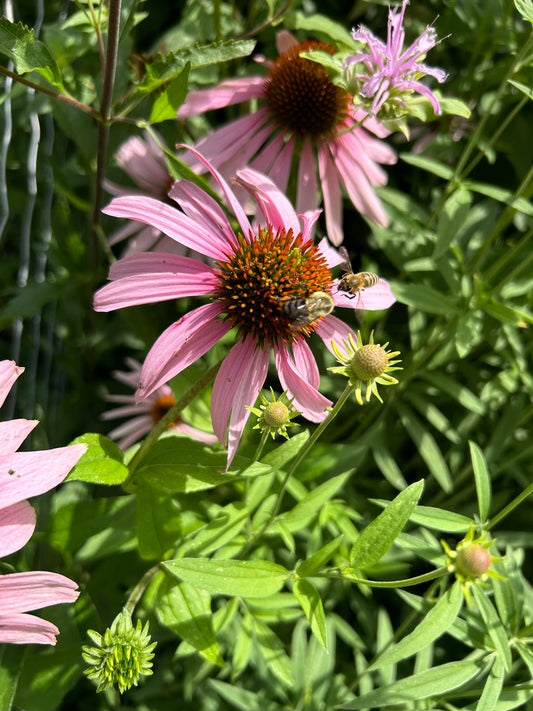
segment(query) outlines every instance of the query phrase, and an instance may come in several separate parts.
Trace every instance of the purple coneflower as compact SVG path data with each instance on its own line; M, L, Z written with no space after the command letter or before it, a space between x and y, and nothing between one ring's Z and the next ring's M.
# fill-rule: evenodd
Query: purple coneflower
M0 557L5 557L23 548L34 532L36 521L35 511L26 499L46 492L61 482L86 450L87 445L79 444L45 451L17 452L18 448L38 422L20 419L0 423ZM79 594L76 583L60 574L43 571L24 572L0 575L0 643L26 644L31 643L55 645L58 627L27 612L56 604L74 602ZM2 405L13 384L24 369L9 360L0 361L0 405Z
M388 218L374 188L387 184L387 175L380 165L396 163L396 154L386 143L371 136L367 128L381 138L390 132L373 119L368 119L364 128L355 125L352 97L343 89L333 84L325 68L319 64L299 56L301 52L317 50L335 53L334 47L311 39L300 43L286 30L277 35L278 59L267 63L269 73L265 76L250 76L224 81L210 89L191 92L178 112L178 118L187 118L211 110L254 99L260 100L258 109L215 130L197 144L197 148L207 160L227 178L234 175L237 169L247 166L268 175L282 192L286 192L292 165L298 152L296 211L300 214L318 208L319 186L323 197L327 234L334 244L342 243L342 187L360 213L378 225L387 226ZM200 166L196 162L192 167L197 170Z
M106 420L127 417L131 418L111 431L108 435L111 439L116 439L119 447L125 449L142 438L149 432L176 403L175 397L171 388L166 384L159 387L141 402L135 403L135 394L110 394L105 396L106 401L122 405L102 414L102 419ZM206 444L214 444L219 440L213 435L200 430L188 424L181 417L169 427L169 432L180 432ZM138 389L141 370L141 364L133 358L128 358L125 363L130 367L130 371L115 371L113 374L116 379L134 390Z
M433 76L441 84L448 76L442 69L430 67L422 62L427 52L438 43L435 29L429 26L408 48L404 50L405 33L402 25L405 9L410 0L403 0L401 9L395 8L389 9L387 40L386 44L376 37L366 28L360 27L352 32L353 39L365 45L364 49L346 59L346 65L362 64L365 70L354 75L359 87L360 96L367 100L367 109L370 116L376 116L385 110L385 118L394 118L405 114L405 99L416 92L426 97L432 104L435 114L440 114L441 108L438 99L430 89L418 80L425 75Z
M231 329L236 329L237 340L222 363L215 380L211 405L213 429L220 442L228 445L228 465L232 461L249 413L245 406L254 404L267 375L271 348L282 388L294 399L293 404L307 419L317 422L323 419L331 402L319 393L319 371L306 339L315 331L330 350L332 339L341 344L352 330L326 310L311 318L305 318L306 303L319 291L338 306L358 308L360 303L337 289L329 268L342 262L342 258L323 240L318 247L309 236L320 211L302 215L303 227L288 200L269 178L250 169L238 171L236 182L254 197L264 218L252 226L235 194L219 173L196 150L190 149L218 184L241 229L236 234L218 203L194 184L186 180L175 182L169 194L182 208L183 212L153 198L136 196L115 198L104 211L108 215L133 219L151 225L182 244L214 260L214 267L192 258L162 253L148 253L128 256L111 265L109 276L112 282L95 293L96 311L108 311L127 306L193 296L208 296L210 302L192 310L164 331L150 350L142 368L137 400L141 401L204 354ZM387 281L381 280L377 285L365 291L365 309L384 309L395 301Z

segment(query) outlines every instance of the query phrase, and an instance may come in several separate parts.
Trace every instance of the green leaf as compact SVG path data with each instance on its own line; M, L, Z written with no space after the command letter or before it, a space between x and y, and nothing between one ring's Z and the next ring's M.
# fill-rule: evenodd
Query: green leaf
M512 665L512 659L509 641L507 633L494 607L484 591L480 586L473 584L470 589L477 607L485 623L487 632L494 646L494 648L503 664L506 672L510 672Z
M423 459L428 468L444 491L448 493L453 490L453 481L447 464L433 435L427 430L410 409L403 405L397 404L397 409L403 425L414 442L422 459Z
M523 84L519 82L512 80L508 80L509 85L510 84L526 95L530 99L533 101L533 89L529 86Z
M453 177L453 169L433 159L427 158L419 155L402 153L400 157L403 161L409 164L431 173L447 181L451 181Z
M310 581L300 578L293 581L293 592L304 612L309 622L312 632L326 651L328 652L325 614L322 602L319 594L316 588Z
M500 303L492 299L484 299L480 301L479 306L488 314L497 320L505 324L510 324L516 326L523 326L524 322L533 323L533 317L523 310L519 310Z
M228 485L242 477L253 477L271 472L269 465L256 462L247 467L249 460L236 456L228 473L223 473L226 467L227 453L222 451L214 451L207 445L182 437L169 436L159 440L142 460L136 472L136 478L169 493L187 493L209 489L221 485Z
M141 482L136 490L136 522L139 556L145 560L161 560L166 552L172 547L179 538L181 533L181 523L179 515L179 509L175 501L167 495Z
M447 376L441 372L431 371L425 378L427 382L437 387L444 393L454 398L464 407L477 414L483 415L486 410L485 404L465 386L456 380Z
M330 479L318 486L307 494L289 511L279 516L279 521L291 531L299 530L308 525L317 512L344 484L352 472L348 471ZM276 522L272 523L275 527Z
M175 120L177 115L177 111L184 101L187 94L188 84L188 80L190 69L190 64L186 64L184 68L169 84L155 100L150 114L149 123L158 123L167 120Z
M518 197L510 190L505 189L495 185L468 180L463 183L464 188L483 195L499 202L501 202L528 216L533 216L533 206L530 201L525 198Z
M467 532L475 522L475 521L461 514L433 507L423 506L418 506L410 518L413 522L431 529L452 533L460 533Z
M480 519L482 523L486 521L488 517L491 503L491 482L485 458L483 453L476 443L469 441L470 452L476 487Z
M60 70L46 45L36 39L34 31L21 23L16 24L12 23L5 17L0 17L0 53L10 58L13 62L18 73L24 74L31 71L35 71L60 90L64 89Z
M452 587L444 593L435 605L412 632L395 644L388 648L369 666L369 670L379 668L385 665L396 663L420 651L437 639L451 626L459 613L463 600L463 596L460 582L456 581Z
M212 621L211 600L209 593L183 582L177 582L166 581L158 600L156 611L160 622L171 628L211 663L219 665L224 665L216 639Z
M446 315L457 313L459 309L456 300L428 286L421 284L412 284L396 282L391 280L391 287L394 295L399 302L413 307L427 313Z
M280 682L290 689L293 683L292 664L285 651L283 643L270 627L255 617L252 617L252 625L256 643L265 664Z
M13 703L19 678L23 665L23 658L25 654L25 646L19 645L15 645L3 644L0 650L0 711L10 711Z
M363 530L351 549L350 562L354 568L364 569L376 563L389 549L414 510L422 493L424 482L421 480L411 485L397 496L378 517Z
M309 431L306 430L285 441L262 457L261 460L264 464L268 464L274 471L282 469L285 464L295 457L308 440L310 435Z
M214 688L221 697L235 708L241 711L284 711L284 707L269 699L267 707L263 691L256 692L248 691L235 685L214 679L208 679L209 685Z
M249 513L249 509L240 502L225 506L210 523L203 528L194 532L194 536L189 540L184 542L178 551L184 556L190 556L201 555L205 557L211 553L219 549L238 535L247 522Z
M440 665L394 682L388 686L370 692L351 702L342 705L342 709L368 709L374 707L379 708L400 703L405 706L411 702L416 702L423 699L433 698L459 688L479 674L480 668L479 664L472 661L463 660L456 662L452 662Z
M231 560L214 560L206 558L181 558L162 563L172 574L193 585L214 594L256 598L269 596L279 591L288 577L289 573L283 566L268 561L254 560L249 561Z
M533 4L532 0L514 0L515 7L524 19L532 23L533 23Z
M449 247L458 237L464 227L472 202L472 194L463 187L459 186L445 202L439 213L437 233L437 240L433 254L433 259L439 259Z
M312 576L322 568L331 558L343 541L343 536L340 535L326 544L309 558L297 565L296 572L302 577L308 577Z
M85 443L89 444L87 450L67 476L67 480L75 480L107 485L114 485L122 483L128 477L128 469L123 463L123 453L113 441L101 434L95 433L88 433L75 438L70 444Z
M476 711L493 711L496 707L502 689L505 674L501 658L497 657L494 660L484 686L483 691L476 706Z
M341 46L354 47L354 41L350 34L343 25L332 20L328 17L318 13L311 15L305 15L300 12L296 12L294 18L289 18L287 24L294 29L301 30L314 34L325 35L328 39Z

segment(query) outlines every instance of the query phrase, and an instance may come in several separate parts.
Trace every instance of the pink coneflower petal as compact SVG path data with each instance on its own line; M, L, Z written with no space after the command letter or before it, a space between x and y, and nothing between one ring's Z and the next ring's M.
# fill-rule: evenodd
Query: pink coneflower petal
M7 455L0 456L0 509L27 498L44 493L59 484L67 475L70 470L77 462L88 447L84 444L78 444L65 447L43 451L29 452L17 452Z
M279 189L270 178L251 169L247 168L237 172L236 182L250 192L255 198L261 211L265 217L267 223L272 225L276 229L283 227L287 230L291 227L295 237L300 231L300 225L298 217L289 200L280 193Z
M221 108L262 96L264 80L260 77L242 77L224 81L219 84L216 89L201 90L190 93L184 103L179 109L177 115L179 119L185 119L214 109Z
M326 231L331 242L335 245L340 245L344 239L344 235L342 227L342 198L338 174L329 152L329 147L318 147L318 158L320 179L323 191L324 209L326 224Z
M119 447L124 450L144 437L154 426L154 421L151 415L144 415L130 419L109 432L107 436L111 439L116 440Z
M30 614L14 614L0 617L0 643L21 644L43 644L56 645L56 637L59 633L59 629L54 625L47 621Z
M233 327L231 323L219 321L215 319L220 313L220 304L212 303L194 309L165 330L153 345L144 362L141 373L141 380L137 394L137 401L144 399L159 386L167 382L178 373L203 355L226 333Z
M178 274L195 276L199 279L205 279L209 281L214 269L196 259L173 254L161 252L155 253L142 253L129 255L112 264L110 268L108 278L112 280L149 273L154 274Z
M162 186L168 182L169 176L165 161L164 154L150 136L147 132L145 141L138 136L134 136L123 143L115 154L115 158L118 164L144 192L153 195L159 195Z
M205 444L212 445L218 444L218 438L213 434L206 432L204 432L184 422L181 422L168 430L172 432L178 432L185 434L194 439Z
M380 310L388 308L396 301L389 284L385 279L380 279L375 286L364 289L353 297L337 289L335 283L332 295L336 306L347 308L369 310Z
M56 573L41 571L30 571L32 572L14 573L0 576L0 615L26 612L57 604L73 602L78 598L77 584L64 576Z
M318 205L318 189L315 165L311 141L308 139L303 142L298 170L297 183L296 212L301 213L317 209Z
M34 531L36 522L36 514L34 509L27 501L23 500L6 507L1 510L0 523L0 558L7 556L20 549L27 543Z
M258 152L254 159L250 162L248 167L260 173L267 174L273 179L276 185L280 186L279 182L273 174L272 169L275 162L285 145L285 136L282 134L276 134L271 140L266 142L262 149Z
M294 137L291 137L285 144L282 149L276 157L271 169L268 174L282 193L286 193L289 180L291 167L296 143Z
M274 350L276 366L283 389L288 391L291 396L294 396L294 405L296 409L300 410L304 417L314 422L319 422L323 420L326 415L326 408L332 405L331 401L320 394L298 371L285 348L275 347Z
M314 227L317 221L322 213L322 210L318 209L316 210L310 210L304 213L299 215L300 221L301 219L303 225L302 230L302 235L305 240L312 238Z
M344 264L345 260L341 255L338 250L334 248L329 244L328 240L325 236L319 243L319 248L322 255L326 260L328 268L332 269L333 268L341 264Z
M310 384L314 388L318 390L320 383L320 373L314 356L311 350L305 341L301 340L293 344L292 349L296 366L298 370L302 375Z
M228 467L233 459L243 430L250 413L245 405L253 405L266 378L270 351L256 347L252 339L248 339L235 345L227 355L217 375L212 393L212 419L213 429L221 443L227 440L228 452Z
M0 361L0 406L3 404L13 384L19 376L24 370L24 368L17 366L15 362L11 360Z
M342 348L343 342L347 340L350 333L357 344L357 338L352 328L335 316L328 315L321 321L316 330L317 335L322 339L325 345L332 354L335 355L332 345L333 340L338 347Z
M0 423L0 441L3 455L14 453L38 423L38 420L17 419Z
M219 260L223 255L224 242L221 237L220 233L211 233L204 230L192 220L174 208L154 198L148 197L133 196L134 197L116 197L102 212L109 215L131 219L151 225L178 242L200 253Z

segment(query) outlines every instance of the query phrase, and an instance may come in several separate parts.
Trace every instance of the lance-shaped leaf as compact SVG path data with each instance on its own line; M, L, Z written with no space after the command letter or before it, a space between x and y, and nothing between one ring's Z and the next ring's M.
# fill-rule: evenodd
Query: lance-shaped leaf
M315 586L309 580L303 579L296 579L293 584L293 592L304 612L309 622L312 632L326 651L328 651L327 642L326 622L324 610L320 596Z
M482 522L486 521L489 514L491 499L491 482L486 461L482 451L473 441L469 441L470 452L475 479L479 513Z
M212 594L221 594L233 596L258 598L267 597L279 591L290 573L282 566L268 561L254 560L250 561L210 559L206 558L180 558L162 563L173 575L199 588L206 590Z
M463 600L461 585L457 580L452 587L443 595L431 610L427 613L422 621L412 632L395 644L386 649L369 668L375 669L388 664L393 664L414 654L425 648L444 633L453 623L460 611Z
M365 569L377 562L389 549L414 510L421 495L423 487L423 479L411 485L397 496L377 518L362 531L352 548L350 556L351 565L355 568Z

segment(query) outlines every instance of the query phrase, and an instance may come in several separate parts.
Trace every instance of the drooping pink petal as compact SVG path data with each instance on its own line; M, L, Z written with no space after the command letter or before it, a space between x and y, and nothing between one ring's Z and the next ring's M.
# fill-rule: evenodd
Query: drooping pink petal
M204 166L213 177L220 187L234 214L240 226L243 236L248 237L251 232L251 225L242 207L226 181L222 176L196 149L184 144L177 144L176 148L185 148L198 158Z
M292 345L292 349L294 357L294 361L297 368L300 373L314 388L318 390L320 383L320 375L316 361L313 354L306 341L302 340L298 340Z
M205 444L214 445L218 443L218 439L215 435L198 429L184 422L172 427L169 431L179 432L185 434L194 439Z
M338 245L342 243L344 236L342 225L342 199L338 174L330 157L329 148L326 146L318 146L318 155L319 173L323 196L326 225L326 231L329 238L334 245Z
M15 361L9 360L0 361L0 406L3 404L14 382L25 369L16 365Z
M178 119L185 119L214 109L221 108L262 96L264 91L263 86L265 80L261 77L255 77L251 76L232 79L221 82L214 88L190 92L185 101L179 109L177 115Z
M250 192L254 197L267 222L275 228L292 229L295 237L300 231L300 225L298 217L291 203L270 178L249 168L246 168L237 172L236 182Z
M140 196L125 196L113 199L109 205L101 211L105 214L136 220L156 228L181 244L214 259L222 259L225 242L220 233L203 230L199 225L185 215L169 205L153 198Z
M156 341L149 352L142 367L140 384L136 397L137 401L143 400L158 387L169 381L173 377L204 354L226 333L232 328L232 324L228 322L222 322L216 318L221 312L220 304L211 303L195 309L184 316L165 330Z
M43 644L56 645L56 637L59 633L59 629L54 624L30 614L13 614L0 617L0 643L21 644Z
M265 142L265 144L249 164L248 167L256 171L270 176L279 188L280 185L271 173L272 168L276 159L285 145L285 138L282 133L278 133L269 141Z
M185 180L174 182L168 196L177 201L187 216L201 224L206 231L215 230L221 232L227 243L227 249L237 244L236 236L224 212L214 199L203 190L194 184Z
M290 174L291 166L295 148L295 139L292 135L279 152L271 168L268 172L269 177L272 179L282 193L286 192Z
M43 451L27 452L18 452L0 456L0 509L27 498L44 493L62 482L72 468L87 449L87 444L77 444L64 447Z
M30 611L57 604L74 602L79 594L77 583L62 575L55 573L43 571L25 572L0 575L0 616Z
M121 424L108 433L109 438L117 441L117 445L124 450L139 440L153 428L154 424L153 418L149 414L133 418Z
M213 269L204 263L192 258L163 252L148 252L128 255L112 264L110 268L108 278L114 280L151 273L161 273L179 274L195 276L200 280L205 279L209 280L213 273Z
M228 455L227 466L229 466L234 457L245 425L250 414L245 405L253 405L265 380L268 368L269 350L257 347L252 339L247 339L235 345L227 355L217 375L213 389L212 400L212 421L214 431L220 441L225 443L227 430Z
M332 354L335 355L332 346L332 340L340 349L346 351L343 347L343 342L347 340L350 333L357 344L357 337L352 328L336 317L330 314L323 319L317 326L315 330L317 334L323 341L325 345Z
M1 452L5 455L15 452L25 439L38 423L38 420L17 419L0 423L0 440Z
M157 145L146 131L146 140L138 136L131 137L120 146L115 155L115 159L119 165L145 193L159 198L169 181L169 173L167 168L163 151Z
M302 235L305 240L312 239L315 224L322 213L322 210L318 209L316 210L311 210L299 215L300 221L301 219L303 225L302 230Z
M136 305L152 303L189 296L194 296L212 293L218 281L211 272L203 283L198 274L187 274L147 273L147 274L123 278L106 285L96 292L94 298L94 309L99 312L104 312Z
M316 171L311 141L308 139L303 142L298 169L296 208L297 213L304 213L307 211L316 210L318 206L318 191Z
M36 522L36 514L34 508L30 505L28 501L24 500L3 508L0 512L0 558L7 556L20 549L27 543L34 531Z
M290 397L294 396L294 406L302 413L305 418L315 422L319 422L323 420L327 414L326 408L332 405L331 401L320 394L298 371L295 365L284 346L274 348L276 366L283 389L288 391Z
M331 269L341 264L345 261L337 249L333 248L329 243L326 237L323 237L319 244L319 248L321 253L326 260L328 268Z
M380 310L388 308L396 301L389 284L386 280L380 278L378 282L375 286L367 288L359 292L354 296L338 290L335 284L333 290L333 296L336 306L347 308L367 310Z

